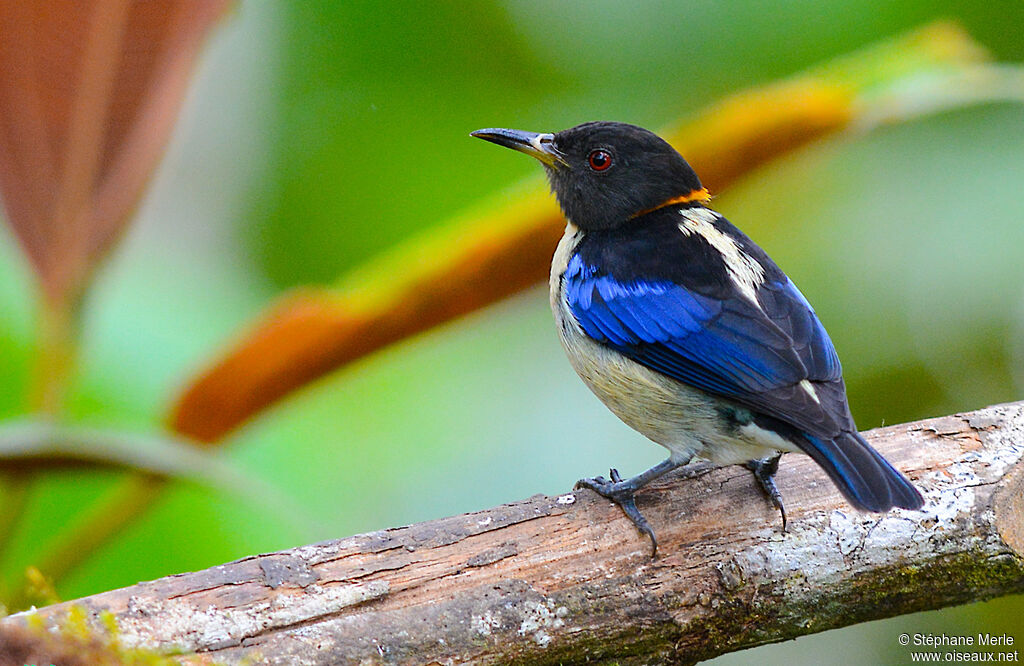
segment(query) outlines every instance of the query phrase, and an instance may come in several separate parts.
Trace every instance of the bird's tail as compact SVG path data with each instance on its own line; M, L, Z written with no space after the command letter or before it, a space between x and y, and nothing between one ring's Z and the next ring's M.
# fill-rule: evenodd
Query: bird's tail
M821 466L850 503L859 509L876 512L883 512L895 507L918 510L923 504L923 498L918 490L880 454L869 445L859 433L846 431L830 441L804 434L809 445L802 448Z

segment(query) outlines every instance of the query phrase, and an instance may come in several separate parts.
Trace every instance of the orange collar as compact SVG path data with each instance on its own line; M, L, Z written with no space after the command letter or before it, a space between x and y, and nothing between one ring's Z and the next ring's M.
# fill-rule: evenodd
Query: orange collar
M687 194L680 196L671 198L659 205L641 211L632 216L634 219L668 206L696 201L705 202L710 201L711 197L705 187L698 190L693 190Z

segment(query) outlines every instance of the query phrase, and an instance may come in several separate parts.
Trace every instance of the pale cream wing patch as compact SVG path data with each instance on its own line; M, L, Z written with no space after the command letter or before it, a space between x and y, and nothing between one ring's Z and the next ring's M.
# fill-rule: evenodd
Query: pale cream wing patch
M765 270L763 266L744 251L733 238L717 229L713 223L720 217L715 212L702 207L680 209L683 220L678 226L681 232L688 236L694 234L700 235L713 247L720 252L725 262L728 273L741 292L745 296L760 309L756 294L757 289L765 280Z

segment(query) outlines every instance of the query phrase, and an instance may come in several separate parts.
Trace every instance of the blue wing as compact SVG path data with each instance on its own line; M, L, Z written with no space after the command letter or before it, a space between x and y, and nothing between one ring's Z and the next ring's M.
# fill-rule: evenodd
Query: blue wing
M596 341L607 344L641 364L690 385L733 400L766 415L786 421L812 435L830 438L843 429L855 429L847 405L839 360L827 333L807 301L787 277L759 286L756 305L737 291L725 299L705 295L668 280L619 280L587 265L578 253L571 258L563 278L568 307L584 331ZM808 379L816 391L814 396L799 385Z

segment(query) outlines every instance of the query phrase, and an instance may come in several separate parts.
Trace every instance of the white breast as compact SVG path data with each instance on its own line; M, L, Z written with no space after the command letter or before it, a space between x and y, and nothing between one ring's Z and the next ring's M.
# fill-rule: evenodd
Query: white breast
M570 223L556 249L550 276L550 301L560 339L572 366L594 394L627 425L669 450L673 459L684 461L695 455L723 464L730 464L764 457L785 443L775 436L770 442L753 430L728 429L720 409L722 400L642 366L614 350L591 339L582 329L571 312L563 288L563 278L568 262L585 233ZM785 450L795 450L790 444Z

